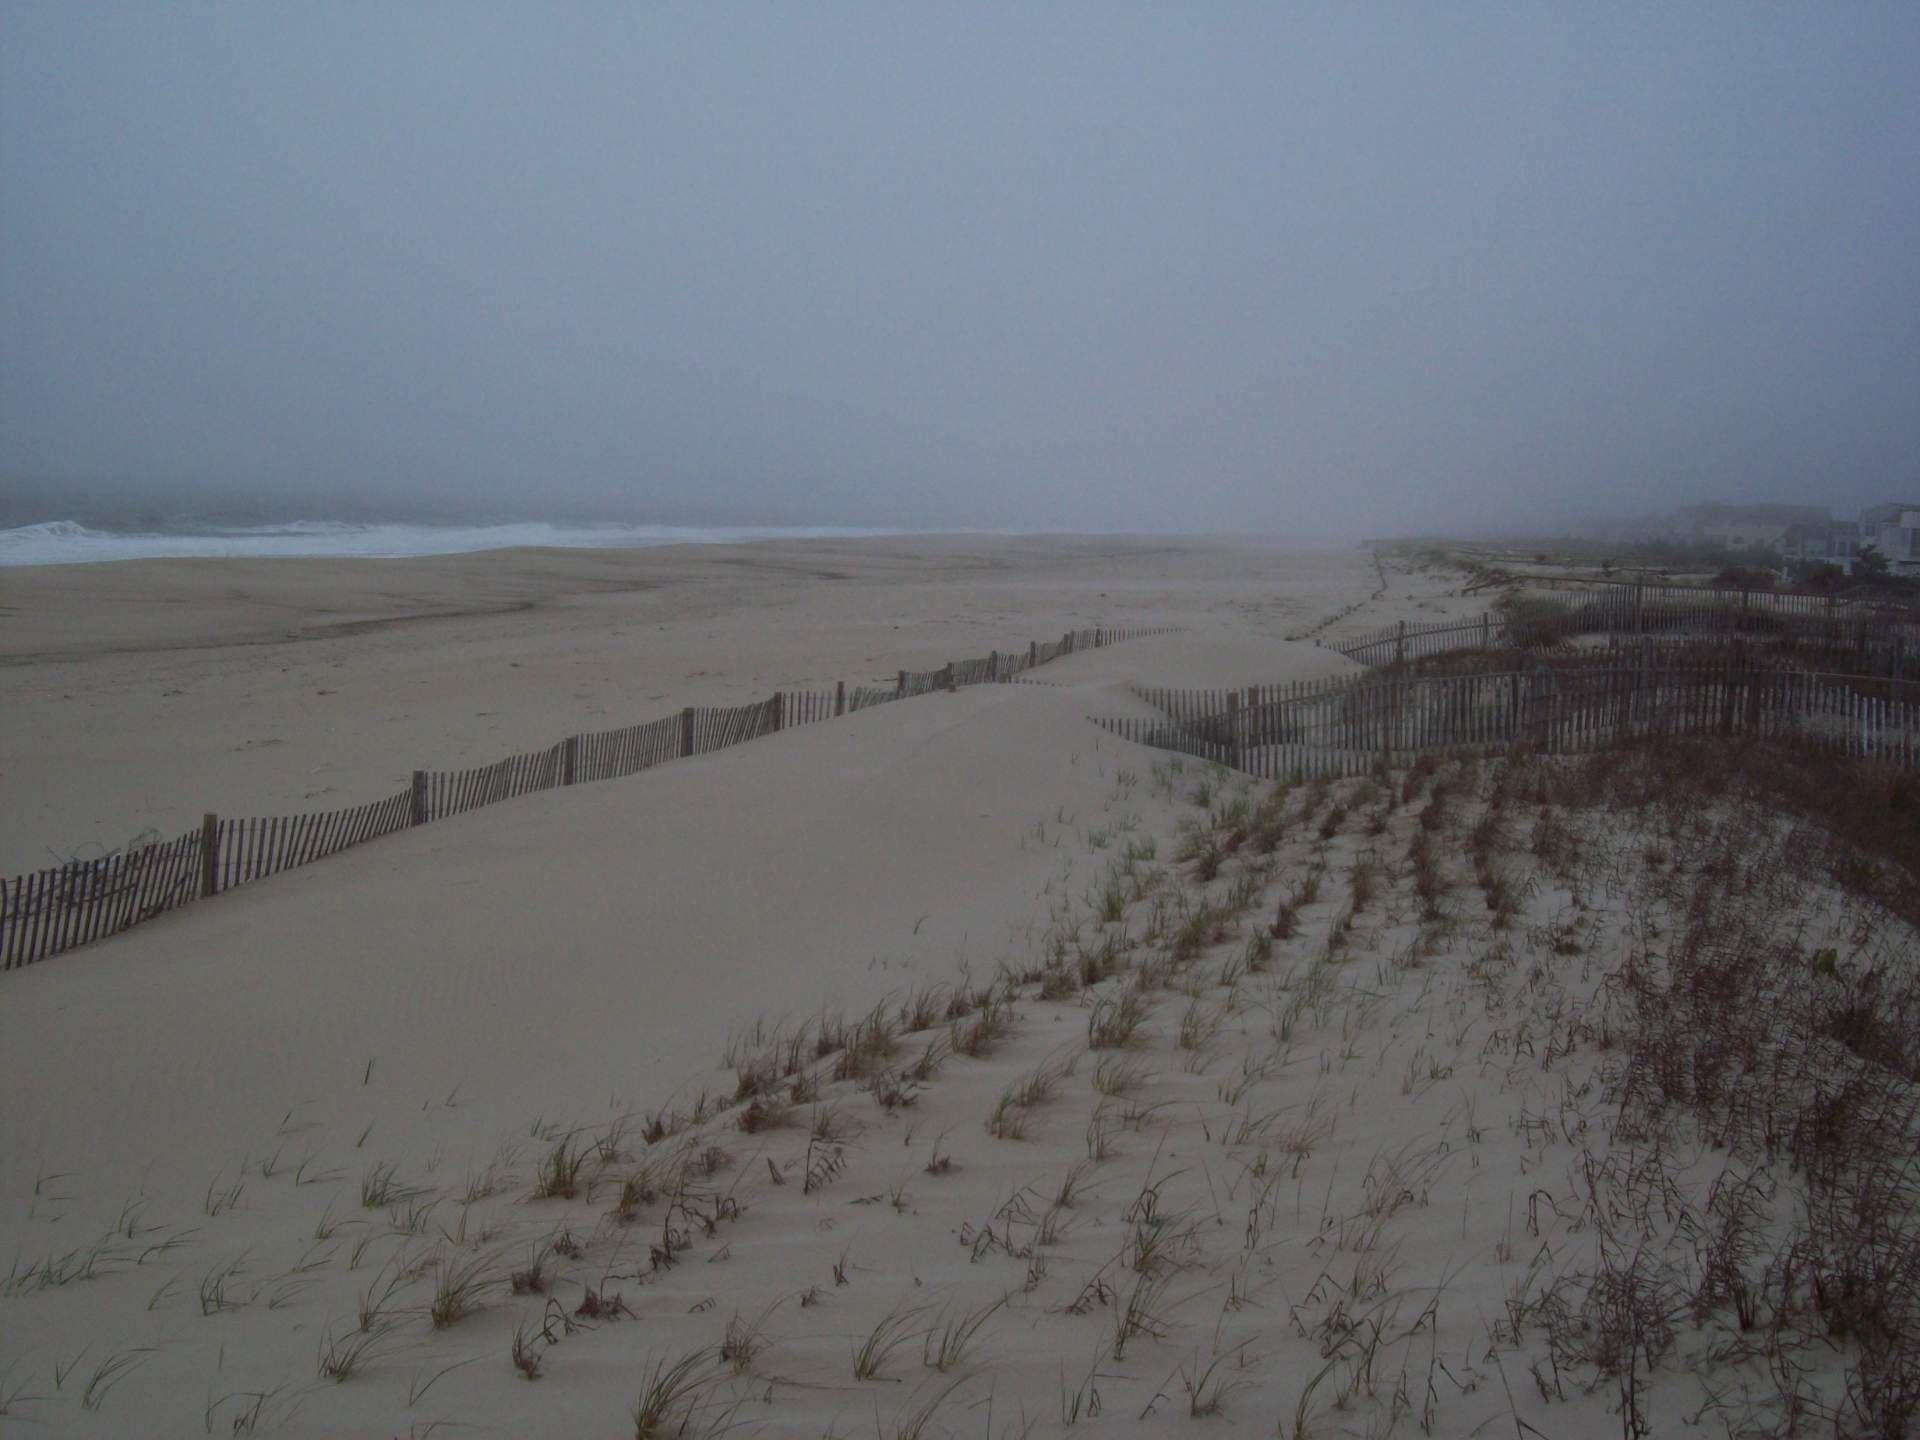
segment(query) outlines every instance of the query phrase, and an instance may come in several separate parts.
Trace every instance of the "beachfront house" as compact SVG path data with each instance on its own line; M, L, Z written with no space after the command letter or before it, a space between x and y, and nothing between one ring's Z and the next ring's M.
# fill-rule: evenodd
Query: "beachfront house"
M1822 527L1831 523L1830 513L1824 508L1768 504L1735 505L1707 504L1682 508L1670 520L1670 536L1686 543L1722 550L1759 550L1784 553L1790 533L1796 526Z
M1815 562L1834 565L1844 573L1849 573L1861 547L1861 526L1858 522L1836 520L1818 524L1803 523L1790 526L1781 547L1782 556L1789 561Z
M1859 544L1862 549L1870 546L1886 557L1890 573L1896 575L1920 575L1920 504L1888 503L1865 508L1861 514Z

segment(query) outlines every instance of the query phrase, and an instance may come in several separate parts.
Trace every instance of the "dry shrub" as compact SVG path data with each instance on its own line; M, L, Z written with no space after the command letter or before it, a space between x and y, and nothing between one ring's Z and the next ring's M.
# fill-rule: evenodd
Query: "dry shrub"
M1584 1173L1583 1213L1597 1238L1595 1264L1564 1273L1538 1305L1559 1362L1618 1382L1628 1434L1648 1434L1641 1383L1670 1348L1682 1316L1755 1336L1753 1353L1780 1356L1831 1346L1843 1358L1844 1392L1821 1399L1839 1436L1911 1436L1920 1413L1920 1086L1920 940L1912 927L1920 838L1903 779L1786 745L1663 741L1623 745L1574 762L1529 759L1512 770L1511 793L1557 808L1544 856L1579 865L1578 816L1660 834L1673 867L1630 867L1640 897L1656 896L1674 926L1657 944L1645 935L1603 984L1598 1007L1619 1050L1602 1071L1615 1112L1610 1149ZM1675 1178L1675 1153L1702 1140L1734 1162L1700 1205ZM1835 890L1844 898L1851 944L1807 953L1807 918L1830 913ZM1798 1364L1777 1363L1768 1370L1779 1390L1770 1405L1784 1427L1810 1402ZM1775 1203L1781 1184L1791 1185L1794 1204Z

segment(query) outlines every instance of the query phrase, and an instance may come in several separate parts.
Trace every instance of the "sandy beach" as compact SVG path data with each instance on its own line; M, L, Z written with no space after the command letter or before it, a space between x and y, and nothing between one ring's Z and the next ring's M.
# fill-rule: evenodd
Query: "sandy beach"
M1554 1370L1583 1312L1564 1309L1600 1235L1574 1196L1614 1165L1600 1023L1624 937L1673 891L1637 830L1591 828L1552 847L1485 761L1423 767L1393 780L1274 786L1116 740L1087 717L1143 713L1131 684L1237 685L1347 673L1323 638L1470 608L1444 577L1393 571L1384 595L1370 555L1238 543L1067 540L870 542L617 555L510 554L382 565L165 562L8 577L7 806L9 852L232 808L353 800L393 784L410 756L479 760L589 724L961 658L1079 625L1178 624L1182 631L1063 657L1019 682L921 696L605 783L552 790L391 836L4 976L0 1027L0 1429L56 1435L976 1435L1159 1434L1198 1419L1240 1434L1617 1436L1626 1406L1668 1422L1703 1405L1685 1364L1615 1382ZM1676 1195L1705 1196L1727 1165L1704 1150L1676 1160ZM1764 1361L1719 1358L1709 1394L1755 1393Z
M16 873L122 846L148 828L169 836L197 824L202 813L283 815L360 803L403 787L412 768L455 769L550 744L565 734L637 723L691 704L739 704L784 688L889 682L898 668L922 669L1088 624L1187 625L1198 637L1270 642L1367 594L1373 573L1366 553L1177 540L928 538L602 551L521 551L403 560L177 560L0 570L5 629L0 641L0 873Z
M1920 448L1919 6L1694 7L1210 6L188 5L0 2L0 1439L568 1440L1920 1440L1920 507L1903 488Z

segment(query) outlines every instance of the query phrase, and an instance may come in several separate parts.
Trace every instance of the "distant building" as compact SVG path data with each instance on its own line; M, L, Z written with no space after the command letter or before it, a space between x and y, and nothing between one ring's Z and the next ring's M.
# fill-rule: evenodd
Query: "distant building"
M1828 508L1774 504L1702 504L1618 524L1620 532L1635 538L1752 554L1754 564L1773 565L1791 561L1831 564L1850 574L1862 552L1870 549L1885 557L1891 574L1920 577L1920 503L1916 502L1884 502L1863 508L1857 520L1834 518Z
M1824 508L1769 504L1737 505L1708 504L1684 508L1671 517L1669 535L1686 543L1725 550L1764 550L1783 553L1791 532L1797 527L1825 527L1831 524L1830 512Z
M1790 560L1831 564L1849 573L1861 547L1861 524L1853 521L1829 521L1821 524L1797 524L1789 527L1787 535L1780 548L1783 558Z
M1886 503L1865 508L1861 513L1859 543L1860 548L1871 547L1887 558L1890 572L1897 575L1920 575L1920 504Z

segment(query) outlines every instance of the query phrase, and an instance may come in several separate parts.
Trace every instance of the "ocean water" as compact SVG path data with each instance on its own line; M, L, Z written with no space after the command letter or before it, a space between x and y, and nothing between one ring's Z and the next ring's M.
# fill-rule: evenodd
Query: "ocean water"
M696 527L601 524L571 526L534 522L474 526L385 523L371 524L307 521L255 527L189 527L167 532L123 532L92 529L72 521L54 521L0 530L0 566L64 564L169 557L304 556L382 558L461 553L513 547L630 548L680 544L721 544L770 539L857 538L904 533L899 531L837 527Z

